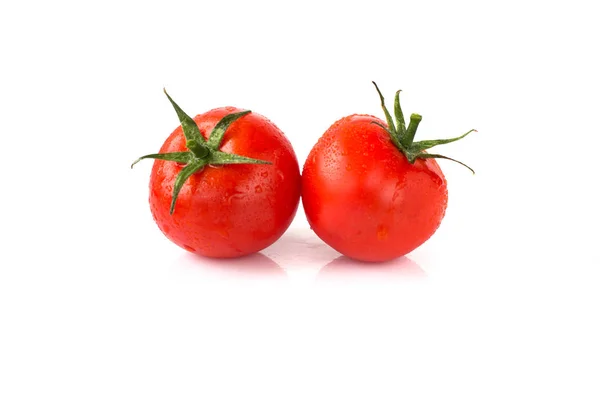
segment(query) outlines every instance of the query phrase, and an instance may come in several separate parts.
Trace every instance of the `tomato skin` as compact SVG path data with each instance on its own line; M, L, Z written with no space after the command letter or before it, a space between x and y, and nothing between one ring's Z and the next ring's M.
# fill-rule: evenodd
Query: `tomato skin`
M170 240L188 251L209 257L224 258L238 257L260 251L277 240L291 224L297 210L300 194L300 175L298 162L290 142L272 122L257 113L250 113L230 125L225 134L220 149L225 152L271 162L271 165L259 164L231 164L220 166L208 166L191 176L184 184L178 196L174 213L169 213L175 178L184 166L171 161L155 160L150 177L150 193L149 200L152 214L159 228ZM243 111L233 107L224 107L211 110L194 118L202 135L207 139L214 126L227 114ZM180 125L166 140L161 148L160 153L187 151L183 132Z
M385 261L407 254L425 242L439 227L447 206L447 185L444 175L434 159L418 159L411 165L404 155L396 148L387 132L373 121L386 126L385 122L375 117L366 115L351 115L336 122L325 132L311 151L303 168L302 181L302 203L310 226L319 237L336 250L349 257L363 261Z

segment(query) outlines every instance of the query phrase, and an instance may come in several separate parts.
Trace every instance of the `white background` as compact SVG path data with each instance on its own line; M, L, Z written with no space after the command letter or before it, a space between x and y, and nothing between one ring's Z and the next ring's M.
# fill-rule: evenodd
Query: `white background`
M9 1L0 5L0 133L1 137L0 278L0 399L531 399L535 398L598 399L600 395L598 208L599 27L593 1L411 2L218 2L71 2ZM473 166L476 176L454 163L440 161L449 183L450 201L445 219L435 236L407 257L379 266L361 266L340 257L312 234L300 210L290 230L277 243L257 255L231 263L206 260L190 255L168 241L153 223L147 202L150 160L128 169L135 157L156 151L178 122L162 91L163 85L189 115L227 104L250 109L271 118L293 142L301 165L318 137L338 118L357 112L382 116L371 80L377 81L390 103L396 89L403 89L403 110L424 115L418 138L453 137L475 127L479 132L439 151Z

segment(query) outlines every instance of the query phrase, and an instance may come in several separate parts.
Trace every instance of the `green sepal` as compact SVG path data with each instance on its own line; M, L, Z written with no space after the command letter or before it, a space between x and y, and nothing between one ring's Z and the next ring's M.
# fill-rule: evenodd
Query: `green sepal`
M180 122L186 141L186 146L199 158L206 157L209 153L204 137L201 134L195 121L180 108L173 100L167 92L165 88L163 90L176 112Z
M395 95L394 109L399 139L401 140L406 133L406 127L404 118L402 110L400 105L399 96L401 90L398 90Z
M173 214L175 206L176 201L179 193L184 184L192 175L200 170L207 164L205 160L201 159L197 159L187 165L180 171L175 180L173 191L172 199L170 209L170 214Z
M150 154L143 156L139 158L131 164L131 168L140 161L144 159L156 159L170 161L174 161L179 163L186 164L192 161L194 157L193 157L192 153L188 152L174 152L172 153L164 153Z
M169 214L173 214L178 196L185 182L195 173L200 171L207 165L212 164L216 165L237 164L272 164L271 162L247 157L235 154L225 153L218 150L226 131L234 121L250 113L250 110L229 114L223 117L215 126L210 134L208 143L203 138L195 121L184 112L172 99L164 89L165 93L178 115L186 141L186 147L191 151L180 152L149 154L141 157L134 161L131 167L143 159L154 159L166 161L173 161L182 164L187 164L180 171L175 179Z
M383 109L388 125L389 133L390 131L394 137L398 138L398 134L392 118L390 114L385 105L385 101L383 96L377 85L373 80L372 82L376 89L379 95L380 100L382 109Z
M236 164L272 164L271 162L267 161L250 158L234 154L217 151L212 153L209 159L209 164L213 165Z
M401 150L401 151L405 152L405 150L401 143L399 141L396 135L392 133L389 129L389 128L382 124L377 121L371 121L371 123L381 127L382 128L389 134L391 139L395 146Z
M466 167L474 174L474 170L467 165L459 161L443 155L424 153L424 151L435 146L450 143L462 139L472 132L477 132L473 129L458 137L448 139L428 140L413 142L418 126L422 119L421 115L417 114L411 114L408 127L405 127L405 122L403 113L400 104L399 96L400 90L397 90L394 101L394 112L396 119L396 126L394 126L391 116L385 105L384 98L376 83L372 82L376 88L388 125L388 127L376 121L371 122L383 128L389 134L392 141L399 151L401 151L412 165L418 158L436 158L445 159L456 162Z
M462 165L469 169L475 175L475 171L470 167L462 162L452 158L445 156L437 154L421 153L414 156L417 158L437 158L450 160Z
M208 143L208 147L213 150L218 150L220 146L226 131L233 122L246 115L252 112L250 110L246 110L241 112L229 114L224 117L216 124L211 133L209 137Z
M438 145L447 144L461 139L465 137L472 132L478 132L474 129L471 130L464 134L454 138L446 139L431 140L427 140L416 142L414 142L411 148L419 152L426 150Z

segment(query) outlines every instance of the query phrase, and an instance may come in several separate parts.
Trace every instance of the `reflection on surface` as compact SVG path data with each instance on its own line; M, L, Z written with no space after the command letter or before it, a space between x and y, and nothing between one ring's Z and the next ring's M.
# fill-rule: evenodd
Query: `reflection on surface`
M192 268L201 268L204 272L243 277L265 277L286 278L287 275L280 265L267 256L261 253L256 253L239 258L223 259L209 258L186 252L181 259L181 263L186 266Z
M339 279L343 280L347 279L356 280L370 279L379 280L408 279L422 279L427 277L426 272L415 262L405 256L390 261L379 263L372 263L357 261L345 256L340 256L323 267L319 273L318 279Z
M339 255L339 253L334 250L317 237L313 231L307 228L303 228L292 227L276 242L265 250L264 253L276 261L285 268L289 270L300 270L314 269L315 274L319 268Z

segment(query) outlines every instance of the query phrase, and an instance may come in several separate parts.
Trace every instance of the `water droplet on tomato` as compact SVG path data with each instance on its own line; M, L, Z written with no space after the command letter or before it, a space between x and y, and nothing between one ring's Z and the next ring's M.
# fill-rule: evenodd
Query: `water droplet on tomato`
M263 171L260 175L263 177L267 177L268 176L268 172L267 171Z
M261 185L257 185L255 188L255 193L261 193L262 191L263 190Z
M232 201L239 199L241 199L244 197L244 193L242 192L236 191L235 193L227 197L226 202L226 204L231 205Z

